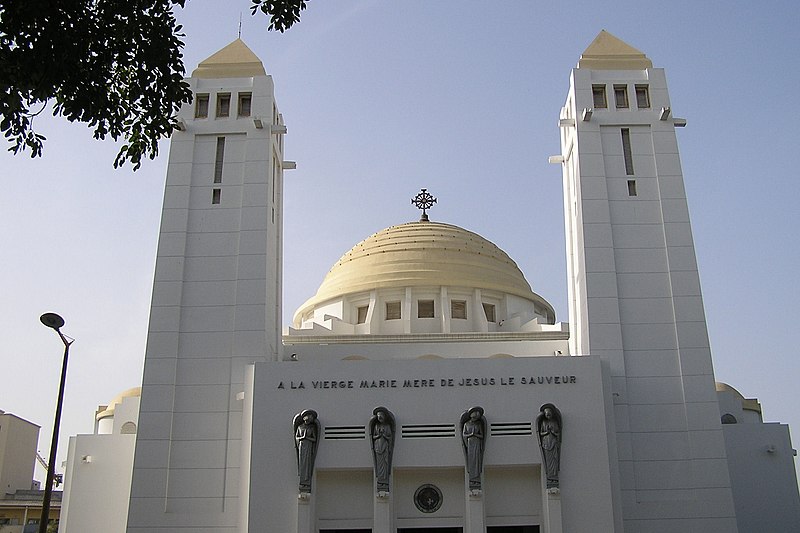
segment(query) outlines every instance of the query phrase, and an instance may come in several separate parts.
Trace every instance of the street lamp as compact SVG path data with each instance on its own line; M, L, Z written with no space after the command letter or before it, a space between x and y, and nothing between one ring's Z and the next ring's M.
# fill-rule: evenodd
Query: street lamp
M55 470L57 447L65 384L69 349L74 340L65 336L59 329L66 323L63 318L57 314L53 313L46 313L40 316L40 321L46 326L55 330L64 344L64 351L59 391L56 410L50 451L45 489L39 526L39 533L46 533L49 519L49 513Z

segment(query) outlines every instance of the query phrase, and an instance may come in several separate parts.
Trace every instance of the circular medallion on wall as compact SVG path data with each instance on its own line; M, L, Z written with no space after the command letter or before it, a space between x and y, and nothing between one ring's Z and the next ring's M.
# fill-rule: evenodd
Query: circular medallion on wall
M415 491L414 498L414 503L419 510L424 513L431 513L435 512L441 507L443 498L441 490L433 484L423 484Z

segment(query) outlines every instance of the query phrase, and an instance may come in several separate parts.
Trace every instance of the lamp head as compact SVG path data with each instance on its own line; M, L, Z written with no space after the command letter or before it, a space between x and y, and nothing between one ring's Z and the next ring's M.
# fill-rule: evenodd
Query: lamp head
M64 319L56 313L46 313L40 316L40 320L44 325L57 331L62 327L65 323Z

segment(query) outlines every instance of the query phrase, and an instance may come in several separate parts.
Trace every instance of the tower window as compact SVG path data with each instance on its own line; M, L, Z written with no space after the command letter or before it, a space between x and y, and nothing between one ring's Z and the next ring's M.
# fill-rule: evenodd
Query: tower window
M615 102L616 108L628 108L629 106L628 102L627 87L626 85L614 85L614 90Z
M224 158L225 141L225 137L218 137L217 141L215 159L215 165L214 176L213 183L222 183L223 164Z
M637 103L637 107L640 109L650 108L649 90L647 85L636 85L635 90Z
M636 180L628 180L627 183L628 191L628 195L631 196L636 196L638 195L637 191Z
M392 301L390 302L386 302L386 320L395 320L401 318L401 301Z
M231 97L230 93L222 93L217 95L217 105L216 114L217 118L229 117L230 113L230 109Z
M634 171L632 154L630 134L630 130L627 128L621 128L621 134L623 151L625 168L626 175L633 175Z
M596 108L607 108L606 90L605 85L592 85L593 101L593 106Z
M434 318L434 300L418 300L418 318Z
M197 94L195 97L195 118L208 118L209 95L207 94Z
M466 301L462 300L451 300L451 318L456 319L466 319L467 317Z
M249 117L251 114L251 107L252 97L251 93L239 93L238 98L238 117Z
M357 309L357 324L361 324L366 323L367 315L369 307L370 306L359 306Z
M221 189L217 188L213 188L215 189L212 189L212 204L220 204L221 202Z
M482 304L486 320L491 323L496 322L495 305L487 303Z

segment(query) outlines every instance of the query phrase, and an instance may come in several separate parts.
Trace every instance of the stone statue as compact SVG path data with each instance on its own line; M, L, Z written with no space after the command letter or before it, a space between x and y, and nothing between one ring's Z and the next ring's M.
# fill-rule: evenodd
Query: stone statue
M536 419L537 434L541 451L544 470L546 474L546 487L549 491L552 489L559 489L560 455L560 450L562 435L562 422L560 410L550 403L546 403L540 407L540 412Z
M369 424L376 482L376 493L388 493L390 489L390 481L394 443L395 427L395 420L393 415L386 407L376 407L373 412L373 416L370 420Z
M461 415L460 422L462 441L466 462L466 466L469 478L469 485L470 491L480 491L482 486L481 479L483 461L483 457L487 432L487 425L483 407L476 406L469 409Z
M295 438L295 445L297 456L298 471L299 479L299 493L311 493L311 486L318 441L320 433L320 424L318 420L317 413L313 410L307 409L297 414L293 419L293 423Z

